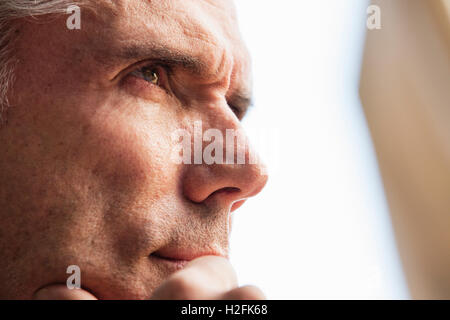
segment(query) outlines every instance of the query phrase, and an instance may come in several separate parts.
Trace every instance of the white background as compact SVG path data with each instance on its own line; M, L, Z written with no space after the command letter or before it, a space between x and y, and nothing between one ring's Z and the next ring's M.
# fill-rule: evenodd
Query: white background
M264 191L235 212L231 243L231 260L237 270L241 284L255 284L262 288L268 297L274 299L392 299L409 298L397 253L385 198L372 144L358 96L358 85L365 31L367 0L236 0L243 36L253 57L256 105L245 124L255 145L259 148L271 171L269 182Z

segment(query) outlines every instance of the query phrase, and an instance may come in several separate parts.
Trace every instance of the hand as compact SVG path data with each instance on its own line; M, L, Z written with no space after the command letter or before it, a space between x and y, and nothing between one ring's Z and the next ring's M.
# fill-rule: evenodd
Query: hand
M51 285L43 288L37 291L33 296L33 300L99 300L90 293L82 289L71 289L73 290L68 289L66 285L58 284L54 284L56 285Z
M155 290L151 299L160 300L259 300L266 299L261 290L252 286L238 287L236 274L228 260L224 258L213 256L205 256L192 261L183 269L175 273L166 280L160 287Z
M259 288L251 286L238 287L236 275L231 265L227 259L215 256L205 256L194 260L187 264L185 268L173 274L158 288L154 292L151 299L156 300L261 300L266 298ZM74 290L70 290L64 285L52 285L41 289L35 293L33 299L40 300L97 300L97 298L90 293L82 289Z

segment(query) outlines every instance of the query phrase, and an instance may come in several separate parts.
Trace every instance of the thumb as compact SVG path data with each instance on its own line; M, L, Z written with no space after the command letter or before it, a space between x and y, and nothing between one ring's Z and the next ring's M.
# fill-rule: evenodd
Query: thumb
M42 288L37 291L33 296L33 300L98 300L97 298L87 291L82 289L69 289L66 285L59 284L55 285L50 285Z

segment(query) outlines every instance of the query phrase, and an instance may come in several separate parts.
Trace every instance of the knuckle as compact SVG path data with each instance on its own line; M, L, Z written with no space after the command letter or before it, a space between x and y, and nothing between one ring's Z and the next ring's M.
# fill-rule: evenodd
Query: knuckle
M264 293L258 287L252 286L246 286L241 288L240 288L235 292L233 296L237 299L240 300L265 300L266 298Z
M193 261L185 270L188 270L193 273L197 273L198 277L203 279L209 283L210 287L216 288L219 290L230 290L237 286L237 277L236 273L231 264L229 260L223 257L215 256L204 256Z
M168 291L171 292L172 299L190 299L197 295L199 288L198 282L197 282L195 277L190 276L186 275L177 275L167 282Z

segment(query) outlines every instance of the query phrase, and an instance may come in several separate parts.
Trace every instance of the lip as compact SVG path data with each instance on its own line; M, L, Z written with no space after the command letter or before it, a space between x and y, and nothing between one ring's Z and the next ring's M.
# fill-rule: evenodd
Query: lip
M155 253L154 253L150 255L151 258L164 265L169 269L173 271L181 270L182 269L189 263L189 260L170 258L172 257L167 257L161 256Z
M217 250L213 250L209 249L207 250L191 249L186 249L174 247L164 247L152 253L152 255L161 258L169 260L180 261L190 261L203 256L219 256L226 257L226 255L221 252Z
M227 257L227 255L220 252L216 250L200 250L182 249L174 247L166 247L158 250L152 253L150 257L161 263L163 263L172 269L178 270L183 268L191 261L197 258L204 256L218 256Z

